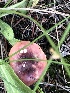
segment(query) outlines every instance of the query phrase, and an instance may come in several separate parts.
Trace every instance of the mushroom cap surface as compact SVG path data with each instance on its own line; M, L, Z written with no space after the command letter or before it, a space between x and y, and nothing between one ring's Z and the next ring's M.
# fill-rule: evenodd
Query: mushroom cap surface
M10 65L13 69L16 74L22 82L23 82L28 86L32 85L34 83L39 79L47 64L47 62L43 61L41 61L44 60L46 60L46 56L39 45L35 43L32 44L23 49L20 48L22 48L31 42L29 41L19 41L21 42L17 42L11 49L9 53L9 56L18 51L19 49L20 51L11 57L9 58L10 62ZM22 59L26 59L26 58L28 59L32 58L30 59L43 59L41 60L23 60L22 60L19 62L20 61L14 62L12 62L10 61Z

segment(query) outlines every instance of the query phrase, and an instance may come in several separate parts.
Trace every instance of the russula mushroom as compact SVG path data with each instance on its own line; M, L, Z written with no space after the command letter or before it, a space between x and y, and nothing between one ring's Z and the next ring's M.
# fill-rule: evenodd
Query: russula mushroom
M47 64L47 62L43 61L42 61L43 60L47 60L46 59L46 56L39 45L35 43L32 44L28 46L24 49L20 49L22 48L31 42L29 41L19 41L21 42L17 42L11 49L9 53L9 56L18 51L19 49L20 51L13 56L9 58L10 62L10 65L13 69L16 74L20 79L20 80L26 84L28 86L32 85L34 83L39 79ZM17 62L12 62L10 61L17 60L24 58L22 59L26 58L30 59L28 58L42 59L42 60L40 61L39 59L39 61L35 60L24 60L20 62L19 61Z

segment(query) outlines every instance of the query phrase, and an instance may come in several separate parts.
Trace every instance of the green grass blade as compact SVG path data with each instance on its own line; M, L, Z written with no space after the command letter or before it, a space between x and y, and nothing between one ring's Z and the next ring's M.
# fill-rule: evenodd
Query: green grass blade
M12 0L8 0L4 7L5 8L10 4Z
M47 33L51 31L57 26L61 24L63 22L70 17L70 16L66 18L57 24L53 26L53 27L48 30L45 30L37 21L26 15L18 12L14 11L14 13L25 17L28 18L38 25L43 32L44 36L45 34L47 38L54 49L58 52L58 50L57 50L55 45L51 38L49 37ZM40 37L41 37L41 36L40 35ZM36 40L37 40L37 39L36 38ZM34 39L34 41L35 41L35 40Z
M28 5L29 1L30 0L24 0L16 4L12 5L6 8L18 8L16 7L20 8L24 8Z
M50 43L54 48L57 52L55 44L53 43L51 39L48 35L47 33L51 31L57 26L62 23L60 22L58 23L48 30L45 30L38 22L26 15L15 11L13 12L11 13L17 14L21 16L23 16L30 19L32 21L38 25L43 32L43 35L39 37L34 40L32 40L34 41L30 43L32 43L39 39L44 35L46 35L46 36L48 39ZM40 78L40 79L36 85L35 89L33 90L36 91L36 89L37 89L40 82L44 75ZM65 68L69 75L69 69L68 69L66 65L65 67L65 63L62 59L63 65L64 63ZM68 18L70 17L70 16L68 17L61 21L63 22ZM45 71L46 71L46 70L45 69Z
M66 29L63 34L61 39L59 43L60 45L61 47L61 45L70 31L70 23L69 23Z
M46 73L46 72L50 66L52 61L53 60L49 60L47 65L44 70L40 78L37 82L34 89L34 93L38 88L38 86Z
M70 67L64 64L66 63L64 59L65 58L60 59L62 60L61 64L63 62L64 67L69 77L70 77L70 68L69 70Z

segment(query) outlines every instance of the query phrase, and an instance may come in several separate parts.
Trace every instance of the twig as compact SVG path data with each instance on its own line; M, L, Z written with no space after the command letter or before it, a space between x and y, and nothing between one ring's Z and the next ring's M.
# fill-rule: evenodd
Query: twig
M58 87L69 92L70 92L70 87L66 86L63 86L57 83L57 86ZM47 86L52 86L52 87L56 86L56 85L50 83L42 82L43 83L39 83L44 85Z
M2 10L17 10L15 11L20 10L18 11L22 10L26 10L30 11L28 10L35 12L37 12L41 14L45 14L49 13L54 14L58 14L64 16L70 16L70 15L62 12L57 11L52 8L40 9L27 8L11 8L7 7L9 8L0 8L0 12Z

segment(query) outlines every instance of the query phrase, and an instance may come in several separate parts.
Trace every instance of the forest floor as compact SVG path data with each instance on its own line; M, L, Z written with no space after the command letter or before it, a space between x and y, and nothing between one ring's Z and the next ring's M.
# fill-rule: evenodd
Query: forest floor
M33 8L37 10L35 10L31 11L31 9L28 13L28 15L33 18L38 22L47 30L49 29L57 23L61 21L68 16L69 16L70 12L70 0L39 0L38 4ZM39 85L42 89L44 93L70 93L70 78L65 70L64 66L63 65L55 64L51 64L51 65L46 74L44 77L43 81ZM38 37L39 36L43 34L42 30L33 22L29 19L23 17L15 14L11 14L1 18L2 20L11 26L14 32L15 38L21 40L32 41ZM58 40L60 40L70 21L70 18L68 19L58 26L57 26L49 33L48 34L52 39L57 46L58 44ZM53 59L52 55L55 51L52 48L52 47L49 42L45 36L44 36L35 42L38 44L39 44L45 53L48 59L52 58L53 60L60 61L60 57L59 59L55 54L55 56ZM69 32L65 39L63 43L60 47L60 50L63 57L67 62L68 63L70 64L70 30ZM1 33L0 35L0 43L1 41L0 47L0 49L2 45L3 51L3 58L7 57L11 47L12 47L4 37ZM2 80L0 83L0 93L6 93ZM4 2L0 2L0 6L2 9L5 4ZM0 53L0 58L2 58L1 54ZM19 0L16 3L21 1ZM30 87L33 88L33 86ZM38 90L37 93L39 93ZM53 51L50 50L52 49ZM40 11L41 10L43 11Z

